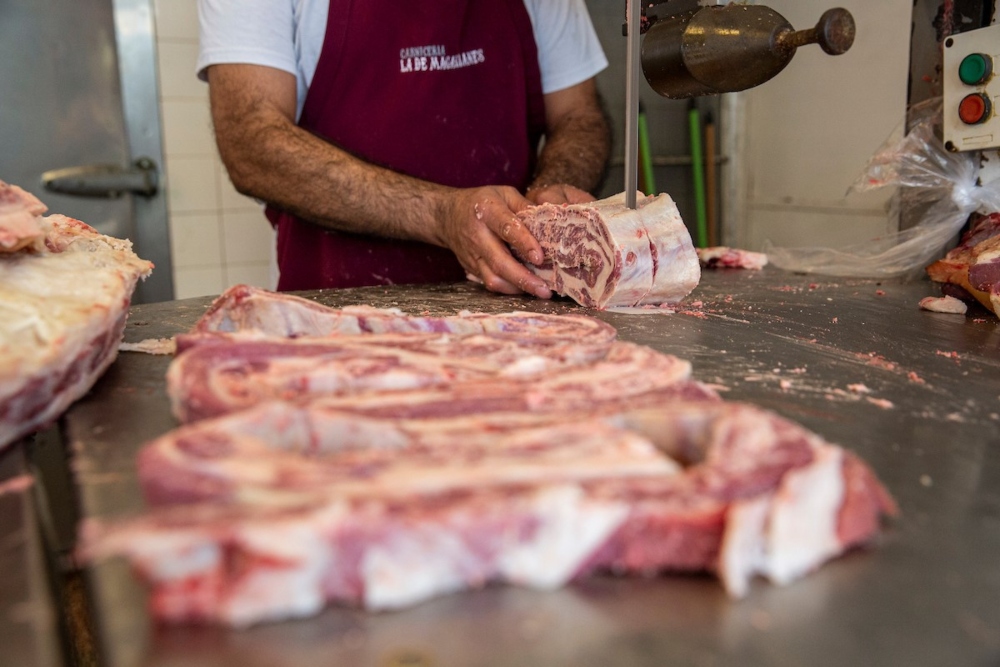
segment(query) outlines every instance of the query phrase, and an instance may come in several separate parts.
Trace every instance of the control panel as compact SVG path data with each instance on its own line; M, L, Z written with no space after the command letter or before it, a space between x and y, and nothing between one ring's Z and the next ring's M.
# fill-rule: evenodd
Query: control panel
M1000 147L1000 71L1000 24L953 35L945 39L943 54L943 137L948 150L957 152Z

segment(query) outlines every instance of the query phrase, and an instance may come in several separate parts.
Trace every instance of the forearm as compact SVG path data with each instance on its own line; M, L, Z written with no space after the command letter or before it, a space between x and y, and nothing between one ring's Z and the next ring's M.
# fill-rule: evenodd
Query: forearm
M551 128L546 138L532 183L531 188L538 188L558 184L568 184L587 192L593 192L602 180L610 149L610 134L606 118L598 106L576 110L560 120L559 124Z
M368 163L298 127L277 113L247 118L215 118L221 155L234 185L241 193L258 198L311 222L336 230L446 245L438 232L449 188L406 176Z

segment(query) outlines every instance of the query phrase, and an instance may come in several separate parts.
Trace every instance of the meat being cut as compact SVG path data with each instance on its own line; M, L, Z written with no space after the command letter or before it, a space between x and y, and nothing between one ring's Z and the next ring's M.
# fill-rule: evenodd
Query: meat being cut
M977 301L995 314L1000 315L1000 212L978 217L963 236L958 246L947 253L944 258L927 267L927 272L932 280L943 283L942 290L945 294L969 302Z
M697 285L700 278L698 260L688 231L670 197L664 194L639 198L636 209L628 209L623 194L586 204L562 205L544 204L521 211L516 217L538 241L544 252L544 261L538 265L526 265L555 292L571 298L583 306L601 309L675 303L687 296Z
M115 358L124 328L131 296L138 280L148 275L153 265L133 254L130 241L106 237L82 222L58 214L43 218L37 227L47 230L41 244L30 243L20 252L0 253L0 448L50 422L87 391ZM43 205L21 200L26 212L45 210ZM0 227L13 213L8 209L0 213Z
M140 477L153 508L143 516L115 522L86 521L82 530L82 556L91 559L125 554L151 588L151 612L166 622L207 621L242 626L262 621L313 614L328 602L354 603L373 610L404 607L438 595L501 581L548 590L592 573L715 572L731 595L742 596L756 573L783 584L877 534L880 517L897 509L868 468L857 458L778 416L746 405L701 401L668 403L649 410L627 410L600 420L579 412L552 414L527 422L521 414L494 415L486 428L476 415L431 419L368 418L313 405L302 409L278 402L184 427L146 445L139 459Z

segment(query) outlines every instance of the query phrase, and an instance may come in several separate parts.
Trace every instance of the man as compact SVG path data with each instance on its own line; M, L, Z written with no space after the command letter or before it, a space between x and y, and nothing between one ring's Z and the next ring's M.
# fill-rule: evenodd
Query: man
M592 200L609 151L609 133L592 77L607 65L582 0L388 0L376 3L360 0L198 0L202 34L198 71L209 82L213 122L220 153L236 189L268 203L267 215L278 230L279 290L474 279L496 292L551 297L547 287L510 254L537 264L542 248L513 216L533 203L575 203Z

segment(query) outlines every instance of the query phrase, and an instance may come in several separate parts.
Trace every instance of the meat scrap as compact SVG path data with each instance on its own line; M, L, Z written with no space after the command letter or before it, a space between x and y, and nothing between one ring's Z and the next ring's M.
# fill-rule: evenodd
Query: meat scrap
M152 509L128 520L84 523L81 553L87 560L125 554L149 585L152 614L168 622L213 622L237 626L313 614L332 601L380 611L405 607L435 596L501 582L548 590L594 573L713 572L735 598L744 595L755 574L785 584L877 534L880 516L897 512L894 504L868 468L854 456L774 414L736 403L682 401L595 418L579 412L552 414L526 422L521 414L495 415L484 423L469 415L427 419L362 417L319 406L296 407L278 402L186 426L147 444L139 458L140 477Z
M945 293L970 302L975 300L995 314L1000 314L1000 212L985 216L980 216L963 236L959 245L947 253L944 258L933 263L925 269L932 280L945 284L951 291Z
M571 298L583 306L600 309L679 302L697 286L700 276L697 257L689 234L672 199L667 194L639 197L636 209L628 209L623 193L609 198L586 204L563 205L543 204L522 211L517 217L538 241L545 257L540 265L527 264L554 292Z
M136 256L129 241L103 236L85 223L57 214L42 219L41 226L47 230L41 243L31 252L0 252L0 448L52 421L73 402L85 393L116 358L135 284L151 272L152 264ZM24 204L29 212L44 212L45 207L32 198ZM13 186L0 187L0 198L9 197ZM0 228L10 220L0 210Z
M949 296L941 297L926 297L920 300L919 305L922 309L934 312L954 314L966 314L968 307L964 302L956 298Z
M42 250L47 229L47 224L41 216L47 211L47 207L33 195L15 185L8 184L0 179L0 253L12 253L26 248Z
M757 270L763 269L768 263L767 254L728 247L718 246L720 247L698 248L697 253L701 266L708 269L727 268Z

